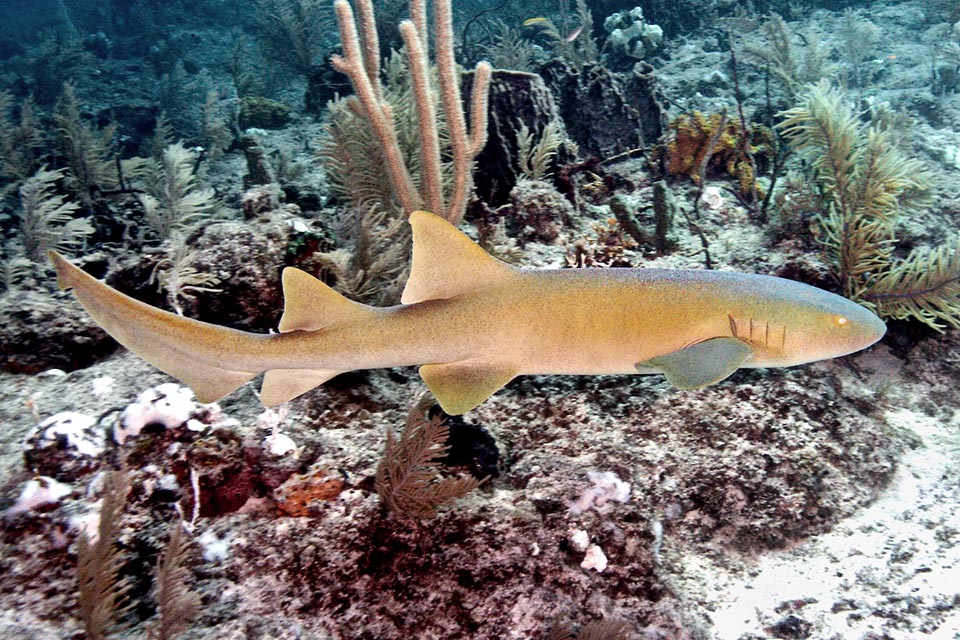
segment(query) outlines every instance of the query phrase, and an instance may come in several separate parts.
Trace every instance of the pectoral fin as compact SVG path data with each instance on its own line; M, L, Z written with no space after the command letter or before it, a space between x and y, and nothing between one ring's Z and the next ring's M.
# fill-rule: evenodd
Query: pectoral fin
M445 413L452 415L459 415L476 407L515 377L516 371L511 367L480 362L457 362L445 364L424 364L419 370L421 376Z
M680 350L636 364L638 370L653 368L663 373L671 384L681 389L689 389L701 387L716 383L728 377L752 356L752 349L741 340L729 337L723 337L705 340Z

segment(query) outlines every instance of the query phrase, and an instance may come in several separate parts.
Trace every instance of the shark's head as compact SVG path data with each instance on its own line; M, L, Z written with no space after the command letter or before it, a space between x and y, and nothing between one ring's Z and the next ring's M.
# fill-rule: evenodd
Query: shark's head
M802 283L770 277L769 283L778 289L774 305L763 313L771 322L770 337L761 345L755 345L755 355L749 366L789 366L846 355L866 348L878 341L885 334L886 326L878 316L866 308L843 297Z

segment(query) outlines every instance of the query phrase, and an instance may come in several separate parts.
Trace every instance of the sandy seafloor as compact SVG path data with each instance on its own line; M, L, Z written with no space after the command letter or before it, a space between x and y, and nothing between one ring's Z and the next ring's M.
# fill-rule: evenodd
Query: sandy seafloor
M695 392L672 389L660 377L522 378L464 417L497 439L501 474L430 521L404 520L386 514L371 486L387 428L397 428L424 388L413 369L352 374L290 403L283 413L264 414L251 384L225 399L197 432L178 427L112 446L89 468L65 472L72 493L51 505L4 518L0 544L0 638L47 639L81 637L75 591L75 525L95 508L97 469L126 458L134 482L120 536L136 607L117 637L143 638L154 611L149 578L180 499L190 520L189 468L199 471L205 512L193 524L188 583L202 598L202 611L181 638L371 638L541 638L554 621L623 620L634 638L957 639L960 634L960 335L953 329L942 335L898 323L882 343L857 356L785 370L741 371L722 384ZM903 227L914 243L939 241L954 233L959 218L958 171L943 150L960 143L960 95L928 98L925 84L929 34L919 29L922 4L874 4L866 14L889 36L879 44L876 97L915 114L913 149L937 177L932 206ZM36 375L0 374L0 506L12 506L31 475L24 462L23 442L37 422L64 410L104 417L105 427L144 390L171 380L127 352L119 351L84 370ZM771 247L736 202L704 212L715 260L724 267L770 273L788 262L822 270L818 256L788 241ZM695 90L714 86L713 70L726 56L708 35L666 44L672 61L662 83L674 95L691 95L688 108L711 109L730 102L727 84L714 99ZM279 510L277 487L294 471L343 480L343 490L297 518ZM562 264L563 243L589 233L590 221L608 215L598 206L554 245L528 244L522 261L535 267ZM625 497L575 513L571 506L594 486L589 473L611 474L630 487ZM641 264L698 267L697 239L681 228L675 254ZM602 572L582 567L585 542L602 550L609 563ZM267 438L278 431L292 439L298 450L274 456ZM279 212L252 235L262 239L291 220ZM809 17L827 34L838 16L820 10ZM216 179L229 185L236 160L226 159ZM275 131L280 144L307 134ZM643 170L637 162L617 169L631 175ZM748 94L763 91L755 79L747 78ZM49 323L50 314L39 307L33 319ZM640 189L629 197L641 203L650 189ZM62 294L56 305L75 304Z

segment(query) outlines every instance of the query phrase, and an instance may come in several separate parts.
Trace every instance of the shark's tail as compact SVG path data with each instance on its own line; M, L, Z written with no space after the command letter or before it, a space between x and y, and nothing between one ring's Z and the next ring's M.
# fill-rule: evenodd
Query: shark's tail
M212 402L228 394L257 375L266 371L260 400L267 406L275 406L302 394L344 371L337 370L268 369L283 348L277 341L278 336L250 333L187 318L153 307L121 293L81 270L55 251L50 251L49 256L57 272L60 289L72 289L81 304L99 325L121 344L154 366L190 386L200 402ZM283 274L283 289L286 303L279 327L281 333L301 330L313 331L341 323L365 319L376 313L373 308L347 299L317 279L298 269L286 268Z
M57 272L60 289L72 289L80 303L98 324L120 343L151 364L191 387L201 402L211 402L226 395L257 375L260 371L220 366L224 354L236 353L241 346L247 347L244 351L253 351L253 343L265 337L255 334L231 329L183 317L156 308L134 299L106 285L72 264L56 251L50 251L48 255Z

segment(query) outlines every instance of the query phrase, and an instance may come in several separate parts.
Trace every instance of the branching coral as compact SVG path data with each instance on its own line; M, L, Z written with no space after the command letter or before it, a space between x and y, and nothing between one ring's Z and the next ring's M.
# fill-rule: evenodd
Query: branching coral
M400 25L407 55L391 54L381 75L380 49L372 1L357 0L357 19L348 1L340 0L335 4L344 55L333 57L333 66L350 77L357 95L331 103L327 139L320 152L334 192L349 201L350 209L365 218L357 224L355 255L327 254L327 266L337 273L337 286L346 293L384 302L395 302L396 280L408 261L405 225L396 224L414 210L425 207L455 223L462 219L472 187L473 159L486 143L487 99L491 70L487 63L477 64L470 104L469 131L460 96L460 78L454 59L450 0L437 0L434 5L435 69L428 63L426 0L411 0L411 18ZM376 259L363 254L378 244L383 245Z
M800 105L786 112L780 128L802 158L807 161L822 192L823 210L818 220L823 229L822 239L845 295L872 308L883 317L916 319L940 331L945 325L960 326L960 248L955 240L934 249L916 249L906 259L896 260L893 255L896 242L895 226L901 215L922 205L930 181L920 161L904 157L893 142L891 132L881 123L863 126L841 92L823 82L810 88Z
M358 20L347 0L337 0L334 5L344 54L334 56L332 62L335 68L349 77L356 93L352 108L363 114L379 146L391 186L404 211L409 213L424 206L456 224L463 216L472 185L472 161L485 145L487 124L487 96L492 69L483 61L476 66L470 106L470 126L468 130L461 100L459 75L455 63L450 0L434 0L434 31L439 92L432 89L427 54L427 21L426 0L411 0L410 19L401 23L400 29L406 48L419 135L421 185L416 185L400 146L391 107L384 101L380 75L380 54L372 0L357 0ZM449 132L449 152L453 169L449 194L443 188L440 138L437 127L436 106L438 94Z
M364 115L356 111L351 100L341 99L330 103L328 108L329 116L320 150L320 157L326 170L331 190L353 208L376 206L388 213L390 218L405 217L403 207L389 179L387 161L380 148L380 142ZM401 54L392 52L383 65L382 102L390 110L400 154L409 171L414 185L420 185L423 181L419 153L419 135L415 101L406 64ZM437 113L437 132L442 142L448 138L445 117ZM449 187L450 166L448 162L442 170L445 188ZM447 151L445 143L441 143L441 148Z

